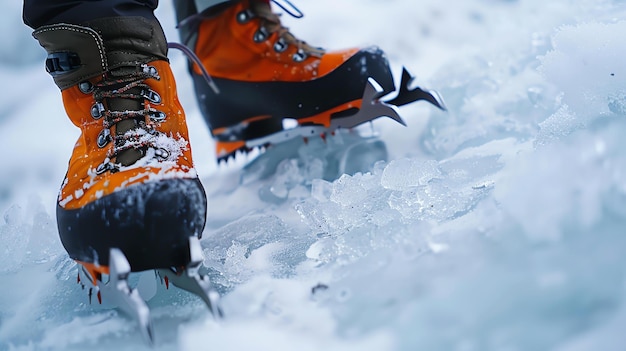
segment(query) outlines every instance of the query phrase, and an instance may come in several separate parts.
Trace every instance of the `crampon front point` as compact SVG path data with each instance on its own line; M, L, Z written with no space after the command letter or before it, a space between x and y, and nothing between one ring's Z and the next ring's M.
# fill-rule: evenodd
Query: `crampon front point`
M77 281L88 293L90 304L95 296L98 303L105 303L115 306L135 320L145 341L150 345L155 345L155 336L148 306L139 293L138 289L130 287L128 279L131 273L130 263L122 251L116 248L110 249L108 266L98 266L89 263L79 262L79 269ZM156 269L157 277L168 289L170 284L194 294L203 300L214 318L221 319L223 314L219 299L219 295L211 285L207 277L199 274L198 270L202 262L202 253L199 241L196 237L190 237L189 242L188 253L190 258L189 263L183 267L173 267L166 269Z

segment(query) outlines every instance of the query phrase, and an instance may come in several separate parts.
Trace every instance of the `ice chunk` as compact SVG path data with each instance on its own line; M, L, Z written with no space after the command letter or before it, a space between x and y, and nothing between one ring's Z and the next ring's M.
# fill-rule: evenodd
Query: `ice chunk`
M330 197L332 194L332 188L331 183L321 179L315 179L312 181L311 194L312 198L313 198L320 202L325 202L329 201Z
M410 159L406 158L391 161L388 166L384 169L382 176L381 183L384 188L394 190L405 190L426 184L433 179L438 177L442 174L439 169L438 162L434 160L428 160Z
M343 174L334 184L330 199L332 201L345 207L346 206L355 205L363 202L367 196L367 190L365 189L360 181L359 177L354 177Z

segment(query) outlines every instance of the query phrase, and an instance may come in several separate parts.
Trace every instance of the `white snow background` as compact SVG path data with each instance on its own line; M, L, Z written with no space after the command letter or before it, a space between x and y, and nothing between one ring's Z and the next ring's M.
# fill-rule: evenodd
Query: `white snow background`
M188 119L196 165L209 197L209 213L203 243L208 271L222 293L226 319L216 324L200 300L180 290L161 288L149 302L157 336L156 350L382 350L529 351L626 350L626 0L419 0L318 0L296 2L306 15L302 21L282 16L292 31L312 44L333 48L377 44L386 51L397 77L403 64L417 77L417 85L440 90L450 111L443 113L423 102L400 109L408 128L382 118L372 124L389 148L390 160L374 166L370 172L343 176L332 183L319 179L319 161L284 161L274 176L261 181L242 173L241 162L218 168L213 159L213 144L197 108L184 56L173 52L171 58ZM90 303L75 281L77 269L58 242L55 219L56 195L78 132L65 116L59 92L43 69L44 53L21 20L21 1L1 1L0 44L0 280L0 350L147 350L134 322L116 310ZM170 40L178 40L170 1L162 1L158 14Z

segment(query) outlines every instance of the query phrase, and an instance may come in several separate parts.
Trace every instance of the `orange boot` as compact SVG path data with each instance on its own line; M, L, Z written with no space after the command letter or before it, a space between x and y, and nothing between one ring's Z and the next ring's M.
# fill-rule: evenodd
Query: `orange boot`
M58 197L57 218L61 240L70 257L83 264L93 278L108 271L110 249L117 248L126 256L133 272L156 268L185 267L189 262L189 237L201 237L206 215L206 197L193 165L184 112L177 98L175 82L167 60L167 45L159 24L143 18L124 18L120 17L93 21L83 26L63 24L45 26L36 30L33 34L48 53L46 67L61 90L65 108L70 120L82 131L69 162L69 167Z
M190 261L189 240L201 236L206 216L206 197L193 165L184 112L177 98L175 82L167 58L167 44L159 23L142 18L125 18L119 17L93 21L83 26L62 24L40 27L33 34L48 53L46 67L60 89L67 116L82 131L69 162L69 168L59 194L57 212L58 227L62 243L71 257L81 263L94 281L102 273L108 274L109 254L112 248L119 249L127 258L132 271L187 266Z
M278 16L272 12L268 1L258 0L241 0L212 7L198 14L191 1L179 1L177 7L178 19L182 20L180 32L184 42L193 49L219 89L219 93L214 92L201 76L200 68L193 65L192 70L199 105L214 137L217 141L217 159L228 157L238 150L276 140L266 136L283 131L283 118L295 119L300 126L319 126L323 128L311 129L311 133L331 131L332 121L355 114L361 107L365 89L369 79L375 80L381 87L375 96L381 96L394 91L394 84L388 62L383 52L379 48L353 49L330 52L311 46L297 38L282 26ZM359 123L378 117L372 115Z
M175 81L167 59L167 43L158 22L140 17L116 17L94 20L82 25L58 24L38 28L33 34L48 53L46 67L61 90L65 108L70 120L82 131L69 162L69 167L58 198L57 221L61 240L70 257L79 263L79 282L84 285L90 284L89 296L96 292L98 300L108 300L136 319L147 342L153 343L153 331L147 306L136 290L130 287L127 278L131 272L155 269L165 281L196 294L203 299L215 316L222 316L217 297L207 278L197 273L202 260L202 250L198 240L204 228L207 206L205 193L194 169L184 113L177 97Z

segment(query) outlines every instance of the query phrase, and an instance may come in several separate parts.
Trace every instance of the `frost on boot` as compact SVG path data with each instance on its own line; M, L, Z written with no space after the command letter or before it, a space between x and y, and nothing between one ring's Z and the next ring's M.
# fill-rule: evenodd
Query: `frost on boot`
M206 197L193 166L185 117L177 97L175 83L166 57L167 45L159 24L143 18L105 18L81 25L58 24L39 28L33 34L48 53L46 67L61 90L65 108L70 120L82 131L69 162L69 167L58 197L57 218L61 240L70 256L98 274L100 267L108 266L111 247L121 250L128 260L132 271L160 268L183 267L189 263L188 238L200 236L204 227L206 211Z
M200 108L216 141L218 159L228 158L238 151L279 143L298 137L324 136L340 128L349 128L382 116L388 116L402 123L394 105L379 100L394 91L395 87L389 64L383 51L375 47L328 51L312 46L297 38L281 24L279 16L272 12L269 1L257 0L243 0L199 10L183 0L177 4L177 15L181 22L180 31L181 37L188 46L192 47L221 92L215 93L202 77L199 67L191 66L196 92ZM296 121L299 128L287 129L285 119ZM402 104L417 100L413 99L394 99ZM409 91L403 87L399 91Z

